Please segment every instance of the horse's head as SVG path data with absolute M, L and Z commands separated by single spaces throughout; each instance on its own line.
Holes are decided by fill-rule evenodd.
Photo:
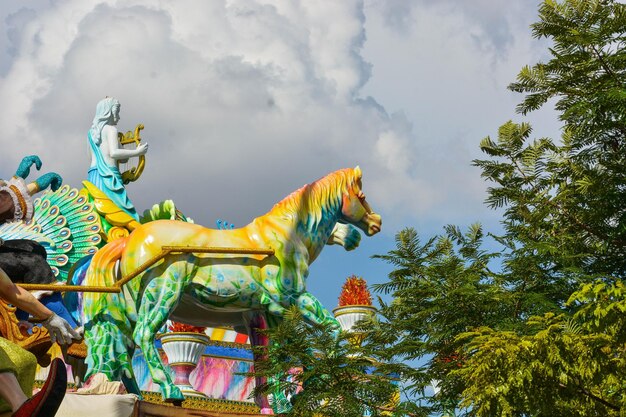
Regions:
M 373 212 L 366 200 L 365 195 L 362 190 L 362 174 L 358 165 L 354 170 L 355 180 L 352 185 L 347 187 L 347 190 L 343 193 L 342 198 L 341 216 L 340 221 L 352 224 L 358 227 L 362 230 L 369 236 L 376 234 L 381 230 L 382 221 L 381 216 Z

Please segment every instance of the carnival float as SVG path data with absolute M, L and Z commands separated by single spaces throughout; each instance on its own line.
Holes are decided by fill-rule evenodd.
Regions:
M 51 357 L 63 357 L 67 365 L 69 390 L 57 415 L 80 415 L 81 410 L 98 408 L 100 416 L 242 415 L 273 414 L 271 400 L 261 396 L 250 398 L 255 382 L 249 377 L 255 358 L 250 347 L 269 343 L 259 331 L 278 324 L 284 311 L 295 305 L 310 323 L 340 323 L 347 331 L 361 317 L 375 313 L 368 292 L 363 299 L 363 281 L 349 279 L 342 294 L 359 293 L 361 298 L 348 300 L 335 311 L 337 319 L 306 288 L 307 269 L 327 244 L 341 244 L 347 251 L 357 247 L 361 237 L 358 228 L 370 237 L 380 231 L 382 218 L 369 207 L 362 190 L 362 174 L 359 167 L 338 170 L 293 192 L 266 213 L 240 229 L 220 220 L 214 229 L 198 225 L 184 215 L 171 200 L 160 202 L 139 214 L 127 194 L 125 185 L 138 180 L 145 166 L 148 147 L 141 139 L 142 123 L 126 133 L 117 132 L 120 107 L 118 100 L 108 97 L 100 101 L 87 139 L 93 160 L 86 179 L 78 189 L 65 184 L 54 192 L 48 191 L 33 201 L 33 220 L 0 225 L 0 239 L 31 239 L 44 247 L 56 282 L 21 284 L 23 288 L 43 294 L 62 292 L 64 305 L 74 322 L 84 330 L 84 339 L 69 346 L 63 353 L 44 329 L 36 325 L 29 330 L 15 317 L 16 308 L 0 300 L 0 335 L 36 354 L 39 364 L 37 379 L 44 380 Z M 123 165 L 134 160 L 132 168 Z

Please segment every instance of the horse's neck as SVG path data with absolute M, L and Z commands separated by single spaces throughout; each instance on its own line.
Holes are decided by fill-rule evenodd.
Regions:
M 308 233 L 308 245 L 307 243 L 309 254 L 309 264 L 315 260 L 327 243 L 337 222 L 337 216 L 329 216 L 325 218 L 316 225 L 316 228 Z
M 330 236 L 339 216 L 336 209 L 329 208 L 338 206 L 329 201 L 320 201 L 321 220 L 310 223 L 310 213 L 306 210 L 301 209 L 301 204 L 318 204 L 309 200 L 309 195 L 303 194 L 311 192 L 312 185 L 305 186 L 291 194 L 283 200 L 275 205 L 270 212 L 253 222 L 259 225 L 263 223 L 271 229 L 273 236 L 279 235 L 286 242 L 292 251 L 295 246 L 301 246 L 308 254 L 308 264 L 317 257 Z M 333 195 L 337 193 L 318 192 L 322 195 Z M 314 206 L 308 210 L 315 210 Z M 338 197 L 325 197 L 329 199 Z M 267 234 L 266 238 L 271 239 Z M 275 232 L 280 230 L 280 234 Z

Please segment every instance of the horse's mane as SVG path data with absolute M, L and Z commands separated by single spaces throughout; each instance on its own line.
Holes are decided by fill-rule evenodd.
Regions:
M 345 168 L 334 172 L 310 184 L 308 184 L 293 192 L 275 205 L 271 211 L 274 214 L 280 214 L 287 215 L 294 214 L 304 220 L 306 215 L 306 226 L 309 231 L 317 227 L 326 212 L 338 209 L 341 203 L 342 194 L 351 187 L 353 187 L 359 178 L 355 169 L 349 168 Z

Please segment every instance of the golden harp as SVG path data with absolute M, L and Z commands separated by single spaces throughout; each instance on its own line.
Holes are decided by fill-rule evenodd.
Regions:
M 121 174 L 124 185 L 135 181 L 141 176 L 145 166 L 145 155 L 141 155 L 135 159 L 135 157 L 124 160 L 118 160 L 118 168 Z M 124 134 L 118 131 L 118 140 L 122 149 L 136 149 L 141 143 L 140 131 L 145 128 L 143 124 L 138 124 L 133 131 L 128 131 Z M 132 160 L 133 163 L 128 162 Z

